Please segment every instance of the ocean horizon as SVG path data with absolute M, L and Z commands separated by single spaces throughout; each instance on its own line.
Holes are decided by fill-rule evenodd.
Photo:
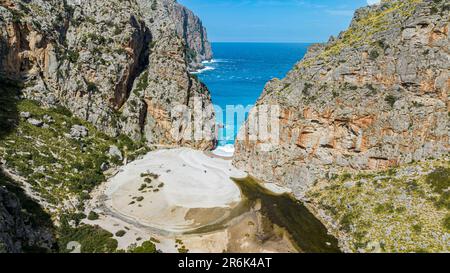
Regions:
M 228 155 L 233 152 L 232 148 L 239 129 L 244 122 L 244 119 L 238 120 L 237 115 L 232 119 L 227 120 L 225 112 L 228 106 L 242 106 L 247 109 L 251 109 L 257 100 L 263 90 L 266 83 L 273 78 L 284 78 L 297 62 L 303 58 L 307 51 L 307 48 L 313 43 L 276 43 L 270 42 L 266 43 L 248 42 L 212 42 L 214 57 L 211 61 L 204 62 L 205 68 L 195 73 L 207 86 L 211 92 L 212 100 L 217 112 L 222 110 L 225 114 L 217 116 L 217 123 L 225 126 L 219 130 L 219 148 L 221 152 Z

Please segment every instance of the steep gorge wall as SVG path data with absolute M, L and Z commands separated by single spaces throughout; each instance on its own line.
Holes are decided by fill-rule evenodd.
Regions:
M 187 146 L 206 150 L 215 147 L 215 118 L 208 89 L 188 72 L 200 66 L 202 61 L 210 59 L 212 54 L 205 30 L 196 16 L 173 0 L 8 0 L 0 0 L 0 114 L 2 118 L 0 124 L 0 169 L 5 168 L 30 184 L 28 189 L 40 204 L 28 197 L 12 179 L 0 172 L 0 252 L 35 252 L 58 251 L 56 244 L 67 234 L 61 227 L 54 228 L 52 221 L 74 211 L 82 210 L 82 202 L 91 188 L 84 188 L 103 182 L 103 169 L 119 164 L 107 153 L 112 144 L 121 155 L 130 156 L 141 144 Z M 192 136 L 192 120 L 199 109 L 205 113 L 197 120 L 209 135 L 202 139 L 176 139 L 173 132 Z M 21 113 L 47 120 L 45 126 L 34 126 L 27 131 L 27 119 L 19 117 Z M 71 135 L 75 123 L 87 133 L 78 145 Z M 171 116 L 171 109 L 184 105 L 184 116 Z M 126 135 L 134 139 L 134 144 L 125 138 L 118 135 Z M 53 215 L 43 211 L 40 205 L 44 205 Z M 90 122 L 97 130 L 82 120 Z M 69 109 L 69 113 L 59 106 Z
M 234 165 L 265 181 L 275 182 L 291 188 L 297 197 L 302 198 L 315 181 L 332 177 L 345 171 L 372 170 L 382 170 L 402 164 L 446 155 L 450 149 L 449 94 L 450 81 L 449 28 L 449 5 L 445 1 L 410 0 L 406 1 L 385 1 L 380 5 L 363 8 L 357 11 L 349 29 L 327 43 L 312 46 L 307 54 L 283 80 L 275 79 L 268 83 L 257 104 L 278 105 L 282 110 L 279 118 L 280 130 L 280 143 L 276 145 L 250 139 L 245 125 L 241 130 L 234 160 Z
M 200 62 L 207 60 L 211 60 L 213 56 L 212 49 L 210 43 L 208 42 L 208 38 L 206 30 L 199 18 L 191 11 L 185 7 L 179 4 L 174 6 L 174 11 L 170 14 L 173 14 L 176 23 L 177 32 L 180 36 L 184 37 L 185 41 L 189 48 L 188 55 L 189 60 L 193 68 L 198 68 L 202 66 Z
M 37 101 L 46 106 L 64 105 L 76 115 L 92 123 L 99 129 L 111 136 L 125 134 L 137 141 L 145 141 L 149 144 L 174 145 L 185 145 L 208 150 L 215 146 L 215 135 L 214 114 L 212 110 L 202 117 L 201 121 L 209 134 L 209 139 L 199 140 L 180 140 L 173 137 L 172 130 L 189 133 L 192 128 L 189 124 L 178 124 L 170 112 L 174 106 L 185 105 L 189 110 L 194 110 L 195 97 L 203 109 L 212 109 L 209 90 L 188 72 L 203 60 L 211 58 L 211 52 L 204 28 L 197 17 L 174 1 L 165 0 L 93 1 L 51 1 L 35 0 L 29 1 L 10 0 L 0 2 L 0 75 L 4 78 L 12 79 L 24 82 L 23 96 Z
M 48 252 L 54 250 L 56 242 L 50 217 L 32 200 L 23 193 L 21 189 L 17 187 L 13 181 L 0 170 L 0 253 L 12 253 L 46 251 Z

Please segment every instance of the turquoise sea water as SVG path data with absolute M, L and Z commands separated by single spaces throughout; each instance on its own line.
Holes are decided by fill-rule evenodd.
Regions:
M 242 105 L 243 107 L 252 106 L 256 101 L 260 95 L 266 83 L 273 78 L 283 78 L 287 73 L 305 54 L 310 44 L 290 43 L 213 43 L 214 60 L 210 62 L 205 63 L 206 68 L 197 74 L 200 79 L 207 85 L 211 93 L 213 102 L 216 106 L 216 113 L 221 108 L 224 113 L 222 116 L 218 115 L 217 123 L 226 125 L 219 133 L 219 146 L 224 146 L 228 144 L 233 144 L 239 128 L 245 120 L 237 120 L 237 115 L 232 119 L 226 120 L 226 112 L 227 106 L 231 106 Z

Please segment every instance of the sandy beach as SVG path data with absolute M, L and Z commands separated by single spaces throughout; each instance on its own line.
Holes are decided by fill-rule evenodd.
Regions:
M 93 210 L 100 214 L 100 219 L 93 221 L 85 220 L 86 223 L 98 225 L 114 234 L 119 230 L 126 230 L 125 236 L 116 238 L 120 248 L 124 249 L 143 240 L 154 238 L 158 239 L 157 247 L 164 252 L 178 252 L 177 241 L 182 240 L 186 248 L 191 252 L 221 252 L 226 251 L 241 252 L 265 252 L 294 251 L 288 239 L 281 233 L 274 234 L 275 239 L 260 242 L 258 235 L 266 224 L 258 214 L 258 208 L 249 207 L 239 188 L 231 178 L 245 178 L 247 174 L 232 167 L 231 160 L 212 154 L 185 148 L 152 151 L 142 158 L 123 167 L 112 177 L 93 192 L 93 198 L 86 207 L 86 213 Z
M 106 205 L 112 210 L 127 218 L 137 221 L 142 224 L 153 228 L 174 233 L 185 233 L 209 225 L 216 224 L 226 219 L 233 209 L 237 207 L 241 200 L 241 194 L 237 185 L 229 177 L 245 177 L 246 174 L 237 170 L 231 166 L 231 162 L 208 156 L 202 152 L 189 149 L 174 149 L 172 150 L 162 150 L 147 154 L 144 158 L 128 165 L 109 181 L 105 194 L 107 198 Z

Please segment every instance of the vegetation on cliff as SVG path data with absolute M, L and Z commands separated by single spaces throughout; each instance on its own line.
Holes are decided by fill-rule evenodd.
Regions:
M 267 84 L 257 105 L 278 105 L 280 109 L 278 142 L 254 141 L 245 126 L 241 131 L 241 138 L 237 141 L 234 165 L 265 181 L 273 181 L 290 188 L 298 199 L 306 199 L 318 208 L 317 215 L 332 228 L 346 251 L 412 252 L 417 251 L 448 251 L 449 232 L 448 183 L 448 158 L 450 133 L 449 94 L 448 38 L 450 6 L 446 0 L 390 0 L 357 10 L 348 29 L 324 44 L 313 45 L 306 55 L 283 80 L 274 79 Z
M 334 231 L 343 234 L 345 245 L 350 251 L 375 252 L 449 252 L 448 246 L 450 230 L 449 222 L 450 212 L 450 156 L 442 158 L 412 163 L 385 171 L 373 172 L 345 173 L 335 177 L 331 180 L 320 182 L 311 189 L 307 196 L 315 206 L 332 219 Z
M 143 144 L 134 142 L 124 135 L 114 139 L 100 132 L 91 124 L 72 115 L 70 111 L 63 107 L 47 108 L 40 106 L 38 102 L 20 98 L 23 86 L 19 83 L 2 79 L 0 85 L 0 127 L 2 128 L 0 138 L 0 157 L 5 168 L 20 180 L 14 181 L 8 176 L 1 173 L 0 185 L 18 196 L 22 206 L 31 216 L 32 223 L 37 227 L 46 227 L 54 233 L 59 245 L 46 251 L 72 251 L 67 248 L 67 243 L 74 241 L 81 243 L 83 252 L 111 252 L 116 250 L 117 243 L 108 232 L 100 228 L 87 225 L 79 225 L 80 220 L 86 217 L 81 217 L 79 211 L 83 211 L 83 201 L 89 198 L 90 191 L 106 179 L 103 171 L 123 163 L 117 156 L 109 154 L 109 149 L 116 146 L 123 154 L 126 160 L 131 160 L 149 151 Z M 73 128 L 81 128 L 86 131 L 86 135 L 77 135 Z M 53 227 L 51 218 L 59 223 L 57 227 Z M 28 246 L 24 246 L 23 251 L 34 251 Z M 25 193 L 20 187 L 27 188 L 29 184 L 29 190 Z M 45 205 L 47 212 L 42 209 L 39 205 Z
M 423 0 L 405 0 L 401 1 L 392 1 L 393 3 L 389 5 L 389 1 L 383 1 L 386 6 L 385 8 L 381 9 L 377 7 L 370 10 L 367 9 L 359 14 L 348 29 L 342 32 L 337 39 L 326 45 L 325 49 L 319 54 L 312 59 L 308 59 L 299 63 L 299 67 L 307 67 L 318 60 L 329 61 L 330 57 L 338 55 L 343 50 L 360 47 L 364 45 L 368 45 L 373 47 L 373 50 L 370 52 L 371 58 L 375 60 L 381 53 L 380 52 L 385 50 L 385 45 L 382 40 L 378 40 L 374 37 L 382 36 L 382 32 L 388 31 L 392 31 L 392 28 L 401 27 L 402 21 L 412 15 L 415 9 L 417 4 L 423 2 Z M 443 1 L 435 1 L 436 9 L 440 5 L 444 5 Z M 392 24 L 392 18 L 397 18 L 402 19 L 397 21 L 395 25 Z
M 16 127 L 0 139 L 0 147 L 1 157 L 5 162 L 6 167 L 22 177 L 31 185 L 33 190 L 44 200 L 54 206 L 59 206 L 72 197 L 77 197 L 81 201 L 89 196 L 89 192 L 97 185 L 105 180 L 102 169 L 102 165 L 113 166 L 121 163 L 116 157 L 107 155 L 111 146 L 117 146 L 125 155 L 128 160 L 132 160 L 139 154 L 143 154 L 148 150 L 140 144 L 134 142 L 124 135 L 117 138 L 111 138 L 95 129 L 92 125 L 85 121 L 75 117 L 66 109 L 62 107 L 50 108 L 43 108 L 35 101 L 18 99 L 20 87 L 14 86 L 2 86 L 2 104 L 4 113 L 10 113 L 13 117 L 4 117 L 2 126 L 12 126 L 4 121 L 8 121 L 12 124 L 16 123 Z M 86 129 L 87 134 L 85 137 L 77 138 L 70 134 L 75 125 Z M 32 124 L 29 120 L 35 120 L 43 124 Z M 23 117 L 19 117 L 17 113 L 21 113 Z

